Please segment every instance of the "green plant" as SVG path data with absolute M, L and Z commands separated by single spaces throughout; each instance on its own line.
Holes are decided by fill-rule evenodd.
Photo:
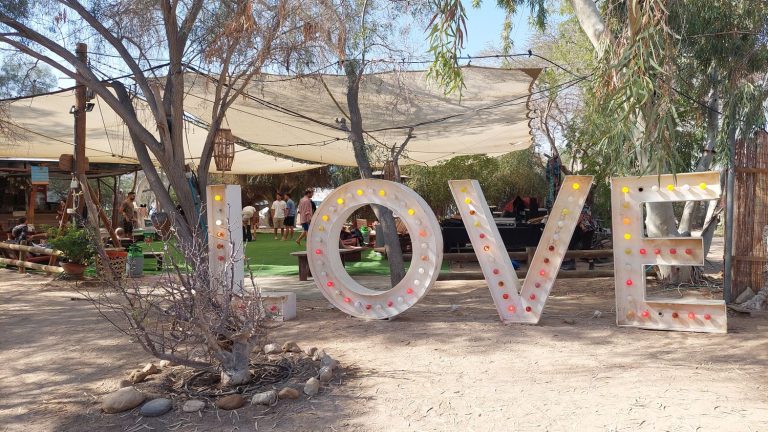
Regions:
M 87 264 L 95 253 L 92 243 L 87 234 L 86 230 L 81 228 L 67 227 L 63 232 L 59 232 L 58 228 L 53 228 L 48 231 L 48 243 L 54 248 L 63 252 L 65 257 L 69 262 L 81 264 Z

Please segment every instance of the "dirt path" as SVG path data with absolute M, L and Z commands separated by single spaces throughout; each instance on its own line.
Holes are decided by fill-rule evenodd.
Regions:
M 247 407 L 234 414 L 209 410 L 200 417 L 176 413 L 155 419 L 141 419 L 135 412 L 118 415 L 101 415 L 96 402 L 126 371 L 149 360 L 145 354 L 98 317 L 87 302 L 70 300 L 75 294 L 70 286 L 38 276 L 21 276 L 7 269 L 0 272 L 0 431 L 123 431 L 144 424 L 156 430 L 201 431 L 240 430 L 321 431 L 579 431 L 600 430 L 623 431 L 768 431 L 768 319 L 731 316 L 728 335 L 692 334 L 635 330 L 614 326 L 612 279 L 560 280 L 549 300 L 540 326 L 501 326 L 486 288 L 481 281 L 440 282 L 420 303 L 395 321 L 369 322 L 349 318 L 332 309 L 313 286 L 288 277 L 261 280 L 265 289 L 296 290 L 299 300 L 299 317 L 273 332 L 275 341 L 296 340 L 300 345 L 324 347 L 348 368 L 339 385 L 338 381 L 310 401 L 282 403 L 271 409 Z

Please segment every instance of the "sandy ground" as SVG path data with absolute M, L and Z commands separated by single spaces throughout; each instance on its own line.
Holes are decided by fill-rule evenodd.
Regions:
M 541 322 L 538 326 L 501 325 L 483 281 L 442 281 L 417 305 L 394 321 L 370 322 L 350 318 L 331 308 L 311 283 L 302 283 L 291 277 L 260 280 L 264 289 L 296 291 L 299 301 L 299 317 L 271 333 L 275 341 L 296 340 L 300 345 L 324 347 L 347 368 L 343 376 L 312 399 L 278 404 L 275 408 L 246 407 L 234 413 L 209 409 L 201 415 L 184 415 L 179 411 L 154 419 L 140 418 L 136 411 L 115 415 L 100 414 L 97 401 L 127 372 L 150 358 L 101 319 L 87 302 L 70 300 L 75 294 L 71 286 L 40 276 L 23 276 L 9 270 L 0 270 L 0 431 L 92 431 L 161 430 L 195 431 L 266 430 L 293 431 L 660 431 L 768 431 L 768 318 L 731 316 L 728 335 L 659 332 L 616 327 L 613 309 L 613 288 L 611 279 L 560 280 L 548 302 Z

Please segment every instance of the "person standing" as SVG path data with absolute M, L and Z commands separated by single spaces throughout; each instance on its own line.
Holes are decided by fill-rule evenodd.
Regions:
M 132 191 L 127 194 L 127 196 L 120 208 L 120 213 L 122 217 L 122 226 L 126 237 L 132 239 L 133 235 L 134 225 L 137 221 L 137 213 L 134 204 L 136 194 Z
M 243 240 L 249 242 L 253 240 L 252 232 L 251 227 L 251 220 L 254 216 L 257 210 L 252 206 L 247 206 L 242 209 L 241 216 L 242 214 L 242 220 Z
M 286 203 L 282 199 L 282 194 L 279 192 L 276 193 L 276 198 L 271 207 L 271 212 L 273 220 L 274 235 L 274 239 L 278 241 L 278 228 L 280 231 L 280 238 L 285 241 L 285 234 L 284 221 L 286 214 Z
M 311 199 L 313 195 L 313 190 L 308 188 L 305 192 L 298 205 L 297 212 L 299 216 L 302 228 L 302 232 L 296 241 L 297 245 L 301 245 L 301 240 L 307 237 L 307 233 L 309 229 L 310 223 L 314 213 L 314 207 Z
M 295 229 L 296 204 L 291 198 L 290 193 L 286 192 L 284 196 L 286 207 L 286 216 L 284 221 L 286 229 L 286 236 L 282 237 L 284 241 L 288 237 L 293 240 Z

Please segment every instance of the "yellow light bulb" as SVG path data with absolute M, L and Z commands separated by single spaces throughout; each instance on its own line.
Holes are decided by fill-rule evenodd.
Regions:
M 362 189 L 358 189 L 356 192 L 358 196 L 362 196 L 363 195 L 363 191 Z
M 632 236 L 630 235 L 632 234 L 626 233 L 625 232 L 624 237 L 626 240 L 630 240 Z
M 625 187 L 622 187 L 621 191 L 624 193 L 628 193 L 629 192 L 629 188 L 627 186 L 623 186 Z
M 707 188 L 707 184 L 702 182 L 703 183 L 700 183 L 699 187 L 701 188 L 699 189 L 706 190 Z
M 410 215 L 414 215 L 415 214 L 415 210 L 411 208 L 411 209 L 408 210 L 408 214 Z
M 337 201 L 338 204 L 340 205 L 344 203 L 344 200 L 342 198 L 338 198 Z
M 561 213 L 563 215 L 568 215 L 570 213 L 568 209 L 563 209 Z
M 381 196 L 385 196 L 386 194 L 386 192 L 382 189 L 380 190 L 379 190 L 378 194 Z
M 470 204 L 471 203 L 471 199 L 468 197 L 467 198 L 466 197 L 464 201 L 466 204 Z
M 574 190 L 578 190 L 580 188 L 580 184 L 578 183 L 574 183 L 573 182 L 572 187 Z
M 214 197 L 214 200 L 217 201 L 221 201 L 222 199 L 221 195 L 216 194 Z
M 323 226 L 320 226 L 318 229 L 318 231 L 322 232 L 326 230 L 325 229 Z
M 630 206 L 628 202 L 624 202 L 623 204 L 622 202 L 622 207 L 625 208 L 629 208 Z
M 474 224 L 475 227 L 480 227 L 481 225 L 480 221 L 475 221 Z
M 628 248 L 627 248 L 624 250 L 625 254 L 630 255 L 632 252 L 632 250 Z
M 667 184 L 667 189 L 670 191 L 674 191 L 675 187 L 673 184 L 669 184 L 668 186 Z
M 328 221 L 329 219 L 330 218 L 326 215 L 323 215 L 322 218 L 323 221 Z
M 467 192 L 467 188 L 466 187 L 462 187 L 460 190 L 460 192 L 465 193 Z

